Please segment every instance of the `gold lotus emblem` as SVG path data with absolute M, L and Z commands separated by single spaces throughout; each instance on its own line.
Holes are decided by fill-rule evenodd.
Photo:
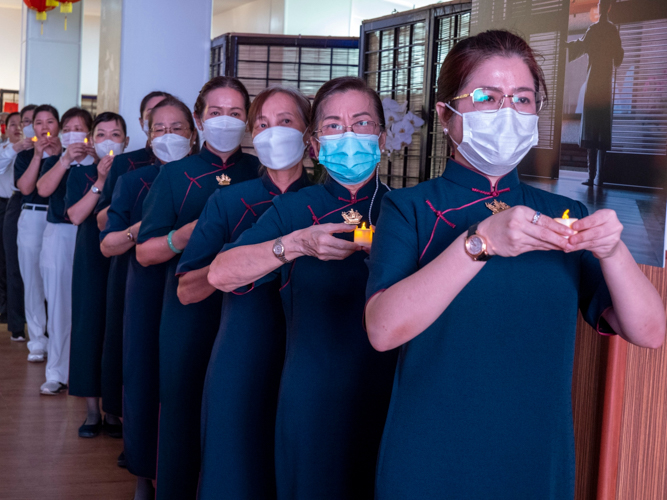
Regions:
M 231 181 L 231 178 L 225 174 L 221 174 L 220 176 L 216 176 L 216 180 L 217 180 L 219 185 L 222 186 L 226 186 L 230 185 Z
M 486 207 L 490 210 L 491 210 L 494 215 L 510 208 L 510 206 L 503 202 L 494 199 L 492 203 L 485 203 Z
M 353 225 L 357 225 L 361 223 L 362 216 L 359 212 L 354 209 L 352 209 L 347 212 L 343 211 L 341 215 L 344 218 L 345 224 Z

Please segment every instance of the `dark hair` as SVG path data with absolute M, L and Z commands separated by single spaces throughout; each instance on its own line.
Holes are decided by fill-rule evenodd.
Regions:
M 172 95 L 166 92 L 162 91 L 153 91 L 146 95 L 142 100 L 140 104 L 140 118 L 144 119 L 143 118 L 144 112 L 149 101 L 156 97 L 166 97 L 164 98 L 172 97 Z
M 33 104 L 31 104 L 23 107 L 20 111 L 20 116 L 22 120 L 24 114 L 37 108 L 37 106 Z
M 221 76 L 217 76 L 208 81 L 202 88 L 200 91 L 194 106 L 194 112 L 199 118 L 203 118 L 204 111 L 206 107 L 206 98 L 211 91 L 221 88 L 230 88 L 239 92 L 242 96 L 244 100 L 244 105 L 246 113 L 249 113 L 250 103 L 250 98 L 247 90 L 241 81 L 233 77 Z
M 252 130 L 257 119 L 261 112 L 263 106 L 268 99 L 275 94 L 282 93 L 292 98 L 297 106 L 302 119 L 306 127 L 306 131 L 310 129 L 311 109 L 311 104 L 307 97 L 298 89 L 291 87 L 276 85 L 264 89 L 254 98 L 252 103 L 248 112 L 248 128 Z
M 14 116 L 19 116 L 19 120 L 20 118 L 20 113 L 17 111 L 16 111 L 8 114 L 5 120 L 5 124 L 7 125 L 9 124 L 9 120 Z
M 152 129 L 155 111 L 161 108 L 170 106 L 179 109 L 185 116 L 189 126 L 195 133 L 195 140 L 190 154 L 198 154 L 200 150 L 199 145 L 198 129 L 195 125 L 191 110 L 180 100 L 173 96 L 169 96 L 157 104 L 152 110 L 149 119 L 149 129 Z
M 33 117 L 33 124 L 37 115 L 41 112 L 49 112 L 59 123 L 60 119 L 59 114 L 56 108 L 48 104 L 44 104 L 35 107 Z
M 543 72 L 536 60 L 535 54 L 526 41 L 517 35 L 505 30 L 489 30 L 460 41 L 453 47 L 447 55 L 441 67 L 437 83 L 437 102 L 449 103 L 468 82 L 471 75 L 480 64 L 495 56 L 510 57 L 520 57 L 528 67 L 534 79 L 535 89 L 543 94 L 545 102 L 547 98 L 547 89 Z M 445 119 L 449 118 L 453 112 L 448 108 L 445 113 Z
M 317 92 L 312 105 L 311 124 L 311 128 L 315 129 L 321 117 L 321 108 L 324 102 L 333 95 L 350 91 L 357 91 L 365 94 L 370 98 L 374 108 L 379 118 L 381 129 L 385 129 L 385 120 L 382 102 L 376 92 L 368 86 L 366 82 L 360 78 L 347 76 L 343 77 L 335 78 L 323 84 Z
M 111 122 L 113 121 L 117 122 L 120 126 L 125 136 L 127 136 L 127 130 L 126 123 L 123 117 L 119 114 L 112 112 L 103 112 L 97 116 L 94 120 L 90 129 L 91 133 L 94 133 L 95 128 L 101 123 Z
M 76 117 L 81 118 L 89 131 L 92 131 L 92 127 L 93 119 L 91 114 L 86 110 L 82 108 L 78 107 L 73 107 L 66 111 L 62 116 L 60 123 L 60 128 L 62 129 L 68 121 Z

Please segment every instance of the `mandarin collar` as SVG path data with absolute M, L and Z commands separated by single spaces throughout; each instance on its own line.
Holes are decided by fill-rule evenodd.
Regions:
M 240 147 L 228 158 L 226 162 L 223 162 L 221 158 L 216 154 L 209 150 L 206 143 L 204 143 L 199 154 L 202 158 L 204 160 L 214 166 L 222 167 L 227 168 L 233 164 L 238 162 L 242 159 L 243 155 L 242 148 Z
M 288 187 L 285 192 L 294 192 L 298 191 L 302 188 L 312 185 L 305 168 L 303 168 L 301 176 L 291 184 Z M 271 194 L 275 196 L 281 194 L 280 189 L 275 185 L 270 176 L 268 170 L 262 174 L 260 178 L 265 189 Z
M 477 172 L 462 165 L 451 159 L 446 162 L 446 167 L 442 175 L 443 178 L 463 187 L 479 192 L 495 196 L 502 190 L 516 188 L 520 183 L 518 173 L 516 168 L 498 180 L 496 186 L 491 185 L 489 179 L 482 174 Z
M 342 201 L 355 202 L 360 199 L 372 196 L 376 189 L 376 173 L 374 172 L 372 176 L 367 180 L 365 184 L 360 187 L 355 196 L 353 196 L 347 187 L 337 182 L 329 175 L 324 184 L 325 189 L 334 197 Z

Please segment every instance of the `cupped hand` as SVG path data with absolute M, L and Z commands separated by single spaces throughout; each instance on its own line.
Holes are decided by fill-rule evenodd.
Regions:
M 613 256 L 620 245 L 623 226 L 618 219 L 616 212 L 610 209 L 601 209 L 586 217 L 574 222 L 571 228 L 578 232 L 569 238 L 566 251 L 571 252 L 581 250 L 590 250 L 597 259 L 605 259 Z
M 34 146 L 35 154 L 41 157 L 48 146 L 49 147 L 51 144 L 51 138 L 49 137 L 40 137 L 35 143 L 34 141 Z
M 19 141 L 13 145 L 13 148 L 16 153 L 29 149 L 33 147 L 33 143 L 31 139 L 27 138 L 26 138 Z
M 549 250 L 565 250 L 568 242 L 567 237 L 573 235 L 574 231 L 543 214 L 539 218 L 536 224 L 532 224 L 536 211 L 526 206 L 515 206 L 511 208 L 489 217 L 480 223 L 477 232 L 487 240 L 487 250 L 490 255 L 497 255 L 505 257 L 517 256 L 527 252 L 538 250 L 544 251 Z
M 358 244 L 333 236 L 336 233 L 353 232 L 356 226 L 343 223 L 338 224 L 329 223 L 327 224 L 315 225 L 292 233 L 291 240 L 295 243 L 296 249 L 289 242 L 290 238 L 285 238 L 286 258 L 292 260 L 289 254 L 291 249 L 299 254 L 304 255 L 311 256 L 323 261 L 336 260 L 343 260 L 363 248 Z
M 67 166 L 68 165 L 80 158 L 81 159 L 85 158 L 87 154 L 87 145 L 83 143 L 73 143 L 68 146 L 63 155 L 63 160 Z
M 98 180 L 105 180 L 110 170 L 113 160 L 112 156 L 108 155 L 101 159 L 97 166 Z

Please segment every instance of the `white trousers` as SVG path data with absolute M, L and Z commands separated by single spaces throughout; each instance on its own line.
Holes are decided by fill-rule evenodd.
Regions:
M 25 314 L 29 337 L 28 348 L 31 353 L 39 353 L 47 351 L 48 340 L 45 336 L 46 326 L 46 312 L 44 288 L 40 267 L 40 255 L 44 230 L 47 224 L 46 219 L 47 213 L 43 211 L 36 211 L 23 209 L 19 217 L 17 238 L 19 266 L 24 286 L 24 292 Z
M 46 380 L 60 382 L 64 384 L 68 383 L 72 313 L 72 283 L 73 261 L 76 239 L 77 227 L 70 224 L 56 224 L 47 222 L 44 232 L 40 260 L 40 268 L 43 279 L 44 289 L 48 310 L 48 318 L 47 329 L 49 333 L 48 352 L 46 367 Z

